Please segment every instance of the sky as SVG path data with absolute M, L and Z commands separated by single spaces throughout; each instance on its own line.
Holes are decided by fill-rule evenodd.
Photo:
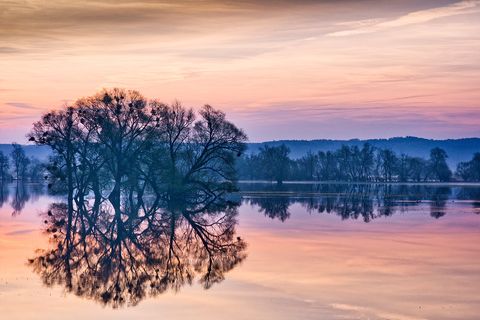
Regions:
M 0 143 L 26 142 L 25 135 L 41 114 L 95 93 L 103 88 L 119 87 L 138 90 L 147 97 L 168 103 L 178 100 L 188 107 L 198 108 L 207 103 L 226 112 L 227 118 L 245 130 L 251 140 L 382 138 L 398 136 L 416 136 L 439 139 L 480 136 L 480 1 L 342 0 L 315 1 L 311 0 L 224 1 L 210 0 L 197 1 L 69 0 L 0 0 Z

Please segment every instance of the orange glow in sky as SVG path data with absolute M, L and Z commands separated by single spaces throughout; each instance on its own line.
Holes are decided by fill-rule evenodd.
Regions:
M 103 87 L 120 87 L 136 89 L 148 97 L 168 102 L 178 99 L 188 106 L 197 107 L 207 103 L 226 111 L 229 118 L 245 130 L 252 141 L 275 139 L 366 138 L 410 135 L 434 138 L 454 138 L 480 135 L 480 13 L 480 1 L 347 1 L 213 1 L 150 1 L 8 0 L 0 2 L 0 143 L 25 142 L 25 136 L 32 124 L 45 111 L 94 93 Z

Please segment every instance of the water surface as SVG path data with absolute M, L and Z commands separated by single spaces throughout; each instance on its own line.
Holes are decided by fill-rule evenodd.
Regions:
M 62 268 L 53 282 L 46 284 L 45 278 L 29 262 L 51 249 L 55 242 L 46 230 L 45 215 L 51 203 L 61 201 L 61 197 L 48 196 L 42 186 L 5 186 L 0 193 L 0 315 L 2 319 L 129 319 L 133 318 L 152 319 L 162 317 L 178 319 L 459 319 L 477 319 L 480 312 L 480 215 L 480 187 L 472 185 L 450 185 L 286 184 L 279 186 L 268 184 L 242 184 L 240 193 L 231 198 L 242 201 L 233 220 L 235 235 L 247 243 L 244 259 L 227 269 L 220 279 L 206 290 L 200 274 L 191 282 L 153 295 L 148 287 L 137 303 L 105 303 L 95 295 L 81 294 L 65 285 Z M 183 260 L 188 264 L 199 259 L 194 253 Z

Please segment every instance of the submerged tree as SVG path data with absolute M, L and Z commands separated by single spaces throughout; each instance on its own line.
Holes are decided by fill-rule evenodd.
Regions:
M 199 112 L 201 118 L 196 120 L 193 111 L 185 108 L 177 102 L 170 106 L 164 105 L 159 105 L 152 109 L 158 120 L 157 133 L 158 144 L 154 145 L 156 151 L 150 155 L 154 157 L 153 162 L 157 164 L 159 174 L 158 180 L 165 183 L 170 195 L 183 197 L 183 193 L 193 191 L 197 197 L 208 197 L 214 195 L 220 195 L 233 189 L 233 183 L 236 179 L 235 161 L 245 149 L 245 142 L 247 138 L 244 132 L 226 120 L 224 113 L 206 104 Z
M 41 161 L 33 157 L 29 159 L 29 166 L 27 174 L 28 178 L 31 182 L 39 182 L 43 180 L 44 180 L 45 172 L 45 165 Z
M 11 153 L 11 157 L 13 165 L 13 169 L 15 174 L 15 178 L 17 181 L 20 180 L 26 180 L 28 167 L 30 161 L 26 155 L 24 150 L 22 146 L 16 143 L 12 144 L 13 149 Z
M 279 146 L 271 146 L 265 145 L 260 149 L 259 156 L 260 161 L 262 169 L 266 179 L 273 180 L 280 184 L 287 178 L 289 174 L 290 164 L 290 159 L 289 157 L 290 149 L 283 144 Z
M 224 113 L 206 105 L 199 112 L 200 118 L 197 120 L 193 111 L 184 107 L 178 102 L 168 105 L 153 100 L 148 102 L 139 92 L 120 89 L 103 90 L 94 96 L 78 100 L 74 105 L 63 110 L 49 113 L 36 123 L 29 137 L 38 144 L 50 146 L 55 152 L 49 167 L 51 179 L 58 176 L 60 181 L 65 182 L 65 190 L 81 187 L 99 193 L 99 175 L 105 175 L 111 188 L 103 188 L 114 207 L 119 212 L 122 188 L 128 187 L 132 196 L 136 194 L 140 198 L 147 188 L 153 189 L 158 195 L 168 191 L 170 195 L 183 193 L 190 188 L 206 196 L 218 195 L 233 190 L 233 183 L 236 177 L 235 161 L 245 148 L 246 134 L 226 119 Z M 73 201 L 73 194 L 68 197 Z
M 325 152 L 321 151 L 318 154 L 318 180 L 325 181 L 330 181 L 338 179 L 339 174 L 337 161 L 334 153 L 330 151 Z
M 1 150 L 0 152 L 0 184 L 2 184 L 2 185 L 9 181 L 11 177 L 9 172 L 10 166 L 9 158 L 6 156 L 4 154 Z
M 446 160 L 448 157 L 447 153 L 443 149 L 439 148 L 433 148 L 430 153 L 430 157 L 428 165 L 429 171 L 429 178 L 435 180 L 441 181 L 442 182 L 449 181 L 452 175 L 452 173 L 447 164 Z
M 319 175 L 318 166 L 319 168 L 319 158 L 318 154 L 315 154 L 311 152 L 307 152 L 307 154 L 296 161 L 292 161 L 292 166 L 291 175 L 298 178 L 300 180 L 317 180 Z
M 464 162 L 459 163 L 457 167 L 456 174 L 458 176 L 461 178 L 465 181 L 480 181 L 480 153 L 475 153 L 473 157 L 470 161 Z
M 384 181 L 392 181 L 395 174 L 398 164 L 398 159 L 395 153 L 391 150 L 387 149 L 384 149 L 379 151 L 378 155 L 377 168 L 379 175 Z
M 438 175 L 432 174 L 432 160 L 428 160 L 403 154 L 399 156 L 391 149 L 378 149 L 364 143 L 363 147 L 343 145 L 335 151 L 320 151 L 316 154 L 309 152 L 304 156 L 297 159 L 291 159 L 288 155 L 282 161 L 285 165 L 283 171 L 285 179 L 302 180 L 364 182 L 368 181 L 399 182 L 439 181 Z M 277 157 L 266 157 L 266 151 L 261 152 L 256 154 L 248 154 L 242 157 L 238 164 L 238 168 L 241 178 L 249 180 L 272 179 L 271 171 L 276 167 Z M 449 167 L 444 163 L 443 171 Z M 442 178 L 447 179 L 448 175 Z

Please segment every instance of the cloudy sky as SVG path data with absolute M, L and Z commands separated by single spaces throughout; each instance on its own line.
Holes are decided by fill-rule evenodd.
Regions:
M 226 111 L 229 118 L 247 131 L 251 141 L 275 139 L 365 138 L 413 135 L 432 138 L 480 137 L 480 1 L 408 0 L 269 1 L 205 1 L 53 0 L 1 0 L 0 5 L 0 142 L 25 141 L 25 134 L 42 113 L 107 87 L 135 88 L 148 97 L 170 102 L 177 99 L 194 108 L 207 103 Z

